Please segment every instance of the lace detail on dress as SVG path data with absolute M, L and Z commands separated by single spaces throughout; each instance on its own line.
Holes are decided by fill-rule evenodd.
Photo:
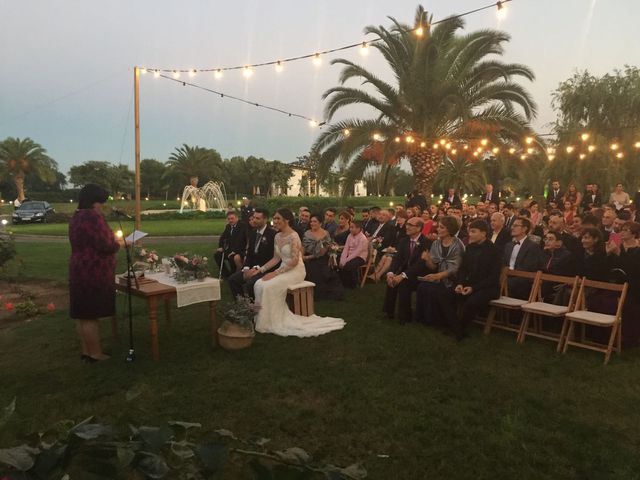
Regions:
M 284 273 L 296 267 L 300 261 L 302 249 L 300 239 L 297 233 L 295 231 L 286 236 L 281 233 L 278 233 L 275 238 L 276 247 L 275 252 L 275 256 L 280 258 L 281 262 L 280 267 L 275 271 L 279 273 Z M 289 252 L 284 251 L 288 246 Z

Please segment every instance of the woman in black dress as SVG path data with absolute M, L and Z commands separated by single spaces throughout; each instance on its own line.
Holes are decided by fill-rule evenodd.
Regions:
M 305 280 L 313 282 L 316 285 L 314 289 L 314 300 L 319 301 L 328 299 L 331 300 L 341 300 L 344 296 L 344 289 L 337 273 L 329 267 L 329 248 L 333 242 L 328 232 L 322 228 L 322 217 L 318 214 L 312 214 L 309 223 L 310 228 L 304 233 L 302 241 L 303 247 L 303 260 L 305 265 L 306 273 Z
M 115 280 L 116 253 L 125 241 L 117 237 L 107 224 L 101 212 L 101 208 L 108 198 L 108 193 L 98 185 L 88 184 L 80 191 L 78 207 L 69 224 L 69 238 L 71 245 L 71 255 L 69 269 L 70 317 L 76 320 L 76 330 L 81 342 L 81 359 L 86 362 L 94 362 L 108 359 L 101 349 L 98 319 L 111 316 L 115 314 Z
M 350 233 L 350 226 L 352 219 L 352 217 L 348 211 L 343 211 L 339 213 L 338 226 L 334 235 L 334 242 L 340 246 L 344 246 L 348 237 Z

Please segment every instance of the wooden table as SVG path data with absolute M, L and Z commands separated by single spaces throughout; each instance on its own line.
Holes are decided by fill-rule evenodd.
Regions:
M 165 316 L 168 325 L 171 326 L 171 300 L 176 297 L 176 291 L 175 287 L 157 282 L 140 283 L 138 288 L 134 283 L 132 286 L 132 295 L 147 300 L 149 316 L 153 360 L 158 361 L 159 357 L 158 325 L 157 312 L 157 307 L 159 299 L 164 300 Z M 212 340 L 212 346 L 215 347 L 218 343 L 218 323 L 216 311 L 217 300 L 209 301 L 209 312 Z M 119 283 L 116 277 L 116 290 L 127 293 L 127 285 Z M 112 327 L 114 336 L 117 337 L 117 322 L 115 316 L 112 320 Z

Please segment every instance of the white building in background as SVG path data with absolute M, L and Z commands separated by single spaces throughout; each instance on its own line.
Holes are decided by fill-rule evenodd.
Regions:
M 294 196 L 330 196 L 330 194 L 320 186 L 317 186 L 315 181 L 307 180 L 303 184 L 302 180 L 307 170 L 299 167 L 292 167 L 292 175 L 288 182 L 288 187 L 286 191 L 278 187 L 274 189 L 275 195 Z M 355 196 L 367 196 L 366 184 L 362 181 L 358 181 L 354 187 L 354 192 Z

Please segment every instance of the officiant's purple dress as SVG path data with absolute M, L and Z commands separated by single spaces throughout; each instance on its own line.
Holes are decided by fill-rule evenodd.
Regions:
M 102 317 L 113 316 L 115 312 L 115 272 L 116 260 L 115 253 L 120 249 L 113 232 L 107 224 L 102 214 L 92 209 L 78 209 L 69 223 L 69 238 L 72 250 L 69 267 L 70 316 L 74 319 L 96 319 Z

